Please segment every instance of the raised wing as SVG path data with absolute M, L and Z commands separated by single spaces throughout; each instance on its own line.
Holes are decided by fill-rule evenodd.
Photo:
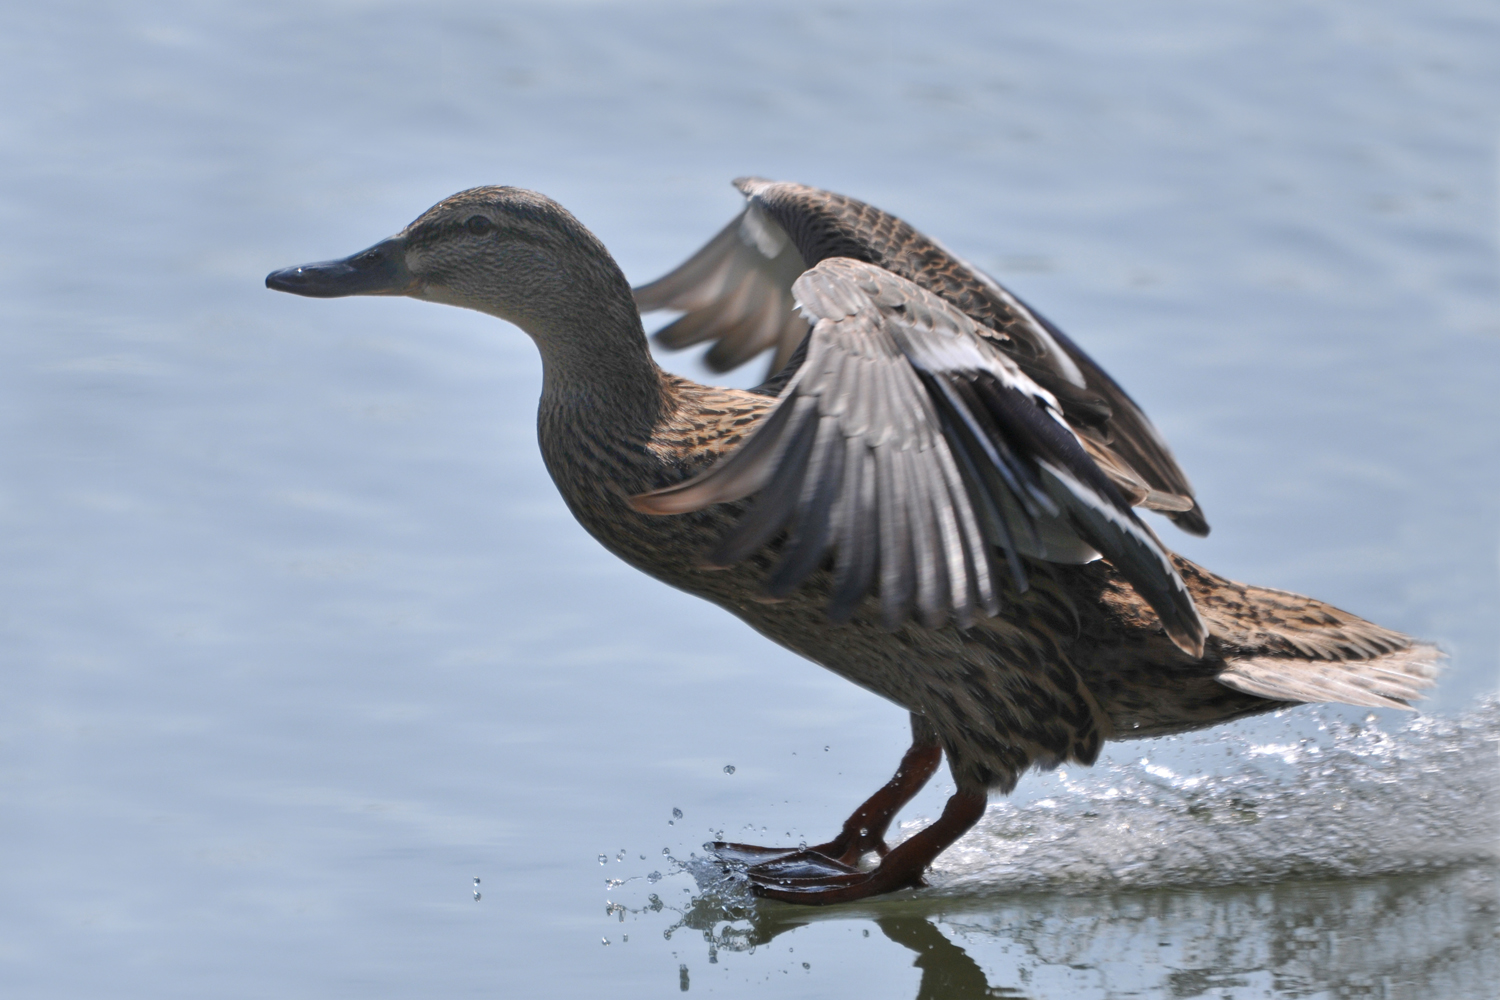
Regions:
M 808 324 L 795 310 L 791 285 L 807 267 L 788 235 L 753 202 L 724 229 L 682 265 L 656 281 L 633 290 L 638 308 L 642 313 L 662 309 L 682 310 L 685 314 L 655 334 L 655 340 L 674 351 L 709 340 L 716 341 L 704 360 L 718 373 L 736 368 L 764 351 L 774 350 L 771 373 L 779 372 L 808 333 Z
M 928 627 L 972 624 L 977 614 L 999 613 L 1001 562 L 1021 590 L 1026 584 L 1022 555 L 1059 562 L 1082 562 L 1102 553 L 1156 610 L 1168 633 L 1181 648 L 1200 656 L 1206 630 L 1172 564 L 1063 419 L 1056 399 L 1027 376 L 971 318 L 913 283 L 870 264 L 834 257 L 798 278 L 793 291 L 804 314 L 814 322 L 803 362 L 761 424 L 739 449 L 697 478 L 632 499 L 636 509 L 655 514 L 681 513 L 757 494 L 757 500 L 709 558 L 725 565 L 743 560 L 787 530 L 780 561 L 766 583 L 772 596 L 786 596 L 833 557 L 832 618 L 845 621 L 867 593 L 878 593 L 885 625 L 895 628 L 913 614 Z
M 1116 486 L 1134 505 L 1160 510 L 1186 531 L 1203 536 L 1210 529 L 1193 496 L 1192 486 L 1145 413 L 1114 380 L 1060 330 L 984 272 L 898 218 L 854 198 L 795 184 L 743 177 L 734 183 L 748 198 L 747 210 L 677 270 L 635 291 L 640 310 L 681 309 L 687 314 L 656 334 L 657 341 L 673 349 L 713 340 L 706 362 L 717 371 L 726 371 L 774 347 L 769 376 L 780 372 L 806 335 L 806 322 L 795 314 L 791 286 L 806 265 L 837 256 L 869 261 L 932 292 L 970 317 L 1032 380 L 1051 393 L 1063 415 Z

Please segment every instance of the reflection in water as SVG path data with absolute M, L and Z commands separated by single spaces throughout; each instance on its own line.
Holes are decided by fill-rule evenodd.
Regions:
M 892 915 L 876 917 L 876 924 L 890 940 L 915 952 L 917 956 L 913 964 L 923 971 L 916 1000 L 972 1000 L 976 998 L 1021 996 L 1025 994 L 1003 988 L 992 990 L 983 970 L 967 952 L 944 936 L 932 922 L 918 915 Z
M 1475 865 L 1431 875 L 1198 890 L 1131 891 L 1098 896 L 1024 894 L 960 899 L 932 895 L 823 910 L 727 899 L 714 890 L 703 894 L 667 929 L 668 936 L 686 929 L 703 934 L 709 966 L 717 965 L 719 951 L 751 954 L 780 936 L 821 921 L 870 921 L 891 941 L 915 953 L 914 966 L 922 971 L 916 1000 L 964 1000 L 995 997 L 1051 998 L 1161 996 L 1178 998 L 1309 997 L 1327 994 L 1376 998 L 1437 997 L 1453 1000 L 1489 998 L 1500 975 L 1497 953 L 1497 869 Z
M 934 870 L 931 889 L 843 907 L 809 909 L 755 900 L 731 867 L 697 855 L 677 866 L 696 880 L 699 892 L 684 911 L 668 906 L 655 894 L 639 909 L 610 904 L 617 919 L 676 915 L 664 934 L 701 933 L 711 968 L 722 950 L 749 956 L 778 937 L 819 922 L 871 922 L 889 940 L 915 953 L 919 998 L 1201 996 L 1221 998 L 1336 995 L 1370 997 L 1490 998 L 1499 975 L 1494 819 L 1500 703 L 1492 699 L 1461 719 L 1416 718 L 1389 734 L 1373 723 L 1327 722 L 1314 738 L 1282 743 L 1233 733 L 1200 735 L 1183 750 L 1201 757 L 1205 741 L 1223 746 L 1231 763 L 1211 775 L 1181 776 L 1168 767 L 1172 746 L 1152 744 L 1153 759 L 1106 765 L 1073 779 L 1057 778 L 1069 794 L 1020 806 L 1002 802 Z
M 943 934 L 929 916 L 919 910 L 899 908 L 873 916 L 874 923 L 889 940 L 916 953 L 913 965 L 922 971 L 916 1000 L 973 1000 L 977 998 L 1024 996 L 1023 992 L 991 987 L 983 969 L 966 951 Z M 708 943 L 710 964 L 717 964 L 718 951 L 751 952 L 783 935 L 837 911 L 815 911 L 779 904 L 756 906 L 726 905 L 724 899 L 708 894 L 699 897 L 670 930 L 685 928 L 702 931 Z M 846 912 L 837 914 L 833 919 L 848 918 Z
M 1081 985 L 1103 996 L 1162 993 L 1175 997 L 1195 997 L 1212 990 L 1215 997 L 1279 995 L 1308 996 L 1335 988 L 1358 996 L 1490 997 L 1496 973 L 1495 869 L 1456 869 L 1443 874 L 1328 883 L 1292 883 L 1256 888 L 1122 894 L 1105 898 L 1055 897 L 1034 901 L 1010 901 L 998 912 L 974 905 L 943 920 L 979 957 L 995 956 L 991 975 L 1036 997 L 1070 996 Z

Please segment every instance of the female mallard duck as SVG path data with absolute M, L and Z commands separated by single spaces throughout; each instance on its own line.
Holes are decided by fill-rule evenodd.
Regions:
M 990 788 L 1009 792 L 1028 766 L 1094 762 L 1104 740 L 1181 732 L 1303 701 L 1407 707 L 1435 677 L 1437 650 L 1307 597 L 1227 581 L 1166 550 L 1131 508 L 1157 508 L 1190 533 L 1209 530 L 1188 483 L 1159 434 L 1125 392 L 1067 337 L 990 278 L 895 217 L 852 199 L 795 184 L 739 180 L 749 203 L 738 218 L 675 272 L 634 292 L 604 246 L 566 210 L 538 193 L 507 187 L 478 187 L 439 202 L 399 234 L 347 259 L 276 271 L 267 286 L 307 296 L 403 295 L 477 309 L 514 323 L 534 338 L 544 362 L 538 436 L 547 467 L 574 515 L 607 548 L 645 573 L 725 607 L 767 637 L 910 710 L 914 741 L 892 780 L 856 810 L 833 841 L 805 850 L 718 844 L 722 856 L 743 861 L 758 893 L 787 901 L 830 904 L 920 884 L 927 865 L 982 816 Z M 710 364 L 726 369 L 773 348 L 775 376 L 756 390 L 713 388 L 662 372 L 650 357 L 638 307 L 685 310 L 660 336 L 674 347 L 711 339 Z M 882 839 L 894 815 L 932 775 L 946 752 L 956 788 L 940 819 L 891 850 Z M 870 871 L 855 866 L 871 850 L 882 858 Z

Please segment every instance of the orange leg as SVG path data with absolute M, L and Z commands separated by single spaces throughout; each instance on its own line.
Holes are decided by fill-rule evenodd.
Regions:
M 981 818 L 986 808 L 987 790 L 981 787 L 959 789 L 949 800 L 939 819 L 887 853 L 875 870 L 863 872 L 807 850 L 756 865 L 746 871 L 756 895 L 789 902 L 819 905 L 852 901 L 901 889 L 922 886 L 924 871 L 938 855 L 960 837 Z
M 919 792 L 939 766 L 942 754 L 936 735 L 923 717 L 912 715 L 913 741 L 894 777 L 854 811 L 834 840 L 809 848 L 775 848 L 715 842 L 714 849 L 722 859 L 747 863 L 746 873 L 758 895 L 791 901 L 818 904 L 844 901 L 922 884 L 922 872 L 938 854 L 975 823 L 985 810 L 985 789 L 962 789 L 950 799 L 941 819 L 892 851 L 883 838 L 896 814 Z M 875 870 L 863 873 L 855 867 L 864 854 L 874 851 L 883 859 Z

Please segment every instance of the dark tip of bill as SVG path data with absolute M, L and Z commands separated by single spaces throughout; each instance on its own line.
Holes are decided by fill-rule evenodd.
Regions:
M 274 290 L 292 292 L 298 291 L 300 283 L 305 281 L 302 267 L 290 267 L 276 270 L 268 274 L 265 279 L 266 287 Z
M 320 297 L 329 297 L 338 293 L 326 287 L 325 283 L 318 281 L 321 269 L 318 265 L 286 267 L 267 274 L 265 281 L 266 287 L 274 290 L 307 296 Z

